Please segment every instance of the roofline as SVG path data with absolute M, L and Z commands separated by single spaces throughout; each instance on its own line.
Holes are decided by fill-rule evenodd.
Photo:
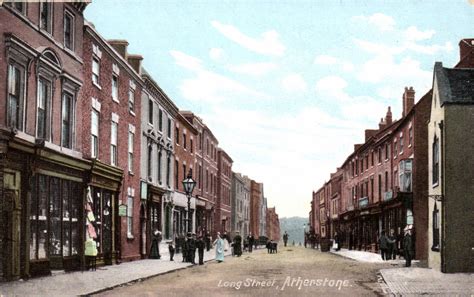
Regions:
M 128 73 L 136 79 L 137 83 L 139 83 L 142 88 L 144 84 L 140 75 L 140 74 L 135 71 L 124 57 L 123 57 L 109 44 L 105 38 L 101 36 L 91 23 L 84 18 L 84 24 L 85 32 L 89 33 L 94 39 L 101 43 L 102 47 L 116 60 L 122 65 Z

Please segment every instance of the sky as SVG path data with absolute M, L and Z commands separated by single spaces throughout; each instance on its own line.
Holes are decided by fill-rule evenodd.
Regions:
M 376 128 L 390 105 L 395 119 L 401 116 L 402 96 L 405 86 L 414 86 L 417 100 L 431 88 L 434 62 L 441 61 L 445 67 L 453 67 L 459 59 L 458 43 L 463 38 L 474 37 L 474 0 L 428 1 L 287 1 L 127 1 L 93 0 L 84 13 L 86 17 L 106 39 L 126 39 L 129 43 L 129 53 L 143 55 L 143 65 L 165 92 L 181 110 L 190 110 L 200 116 L 218 138 L 219 144 L 233 159 L 233 170 L 264 184 L 264 194 L 270 207 L 275 206 L 280 217 L 308 216 L 312 192 L 320 187 L 353 150 L 353 144 L 364 142 L 364 130 Z

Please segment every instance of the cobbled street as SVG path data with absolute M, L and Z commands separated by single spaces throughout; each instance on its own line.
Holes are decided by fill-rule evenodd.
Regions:
M 378 281 L 377 273 L 380 268 L 389 268 L 390 264 L 361 263 L 329 253 L 322 253 L 317 250 L 307 249 L 298 246 L 280 247 L 278 254 L 268 254 L 264 248 L 252 253 L 245 253 L 240 257 L 226 257 L 224 263 L 210 262 L 204 265 L 176 271 L 101 293 L 99 296 L 244 296 L 366 296 L 385 295 Z

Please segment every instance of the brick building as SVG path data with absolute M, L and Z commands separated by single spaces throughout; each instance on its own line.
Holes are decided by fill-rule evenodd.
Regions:
M 140 71 L 141 56 L 129 54 L 127 50 L 128 42 L 121 40 L 106 41 L 94 28 L 91 24 L 86 22 L 84 28 L 83 56 L 84 60 L 84 79 L 82 104 L 83 118 L 81 127 L 83 138 L 82 143 L 83 157 L 92 161 L 90 179 L 88 185 L 88 201 L 96 218 L 94 224 L 99 256 L 106 264 L 112 264 L 112 259 L 131 260 L 140 259 L 140 213 L 141 203 L 140 199 L 141 95 L 142 83 Z M 119 207 L 126 208 L 126 212 L 119 214 Z
M 259 237 L 261 233 L 259 229 L 260 225 L 261 211 L 261 203 L 263 196 L 261 190 L 262 184 L 258 183 L 251 179 L 250 186 L 250 232 L 255 238 Z
M 195 179 L 196 166 L 195 163 L 195 141 L 198 135 L 198 131 L 182 114 L 178 113 L 175 122 L 175 156 L 174 177 L 175 175 L 174 211 L 173 221 L 175 222 L 175 233 L 184 235 L 188 232 L 195 232 L 196 199 L 193 197 L 189 200 L 190 204 L 188 206 L 188 199 L 183 187 L 182 182 L 189 174 Z M 197 191 L 194 191 L 192 195 L 196 195 Z M 190 207 L 189 212 L 189 219 L 188 216 L 188 207 Z
M 233 231 L 231 225 L 231 212 L 233 211 L 231 205 L 232 170 L 232 165 L 233 161 L 231 158 L 223 149 L 219 148 L 217 153 L 218 161 L 217 186 L 217 196 L 216 203 L 215 220 L 214 218 L 215 226 L 215 231 L 223 233 L 225 232 L 229 233 Z
M 313 194 L 314 211 L 319 218 L 314 224 L 320 225 L 319 232 L 322 238 L 334 238 L 335 232 L 339 234 L 343 245 L 351 249 L 374 251 L 378 250 L 377 238 L 384 229 L 388 234 L 393 231 L 400 249 L 403 229 L 407 224 L 413 225 L 418 234 L 415 238 L 417 259 L 426 259 L 426 249 L 423 244 L 426 240 L 426 178 L 425 169 L 427 162 L 425 151 L 427 130 L 422 123 L 426 122 L 431 93 L 425 94 L 415 106 L 415 91 L 411 88 L 406 88 L 402 98 L 403 102 L 403 111 L 401 120 L 393 121 L 390 106 L 385 117 L 381 119 L 378 129 L 365 129 L 365 143 L 354 145 L 354 151 L 322 187 Z
M 266 233 L 269 240 L 272 240 L 278 242 L 280 241 L 280 225 L 278 215 L 276 212 L 275 206 L 267 209 L 266 220 Z
M 181 111 L 182 115 L 197 129 L 197 138 L 195 160 L 195 166 L 197 171 L 195 180 L 197 181 L 196 189 L 194 190 L 197 200 L 196 220 L 198 229 L 208 232 L 214 237 L 216 236 L 215 223 L 214 221 L 216 209 L 217 195 L 217 176 L 218 172 L 217 157 L 217 149 L 218 141 L 209 128 L 205 124 L 203 120 L 190 111 Z
M 0 81 L 0 113 L 5 116 L 0 117 L 0 211 L 2 215 L 0 219 L 0 278 L 9 280 L 39 275 L 50 274 L 52 269 L 78 269 L 84 265 L 82 260 L 84 241 L 83 214 L 84 185 L 88 179 L 91 162 L 82 159 L 82 107 L 81 102 L 84 79 L 82 69 L 83 61 L 83 12 L 87 3 L 11 3 L 4 3 L 0 7 L 0 32 L 2 39 L 0 46 Z

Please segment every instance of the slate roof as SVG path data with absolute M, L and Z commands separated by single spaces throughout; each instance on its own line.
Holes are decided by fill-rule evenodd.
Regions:
M 441 62 L 436 62 L 435 65 L 434 73 L 437 80 L 440 99 L 440 104 L 474 104 L 474 68 L 447 68 L 443 67 Z

